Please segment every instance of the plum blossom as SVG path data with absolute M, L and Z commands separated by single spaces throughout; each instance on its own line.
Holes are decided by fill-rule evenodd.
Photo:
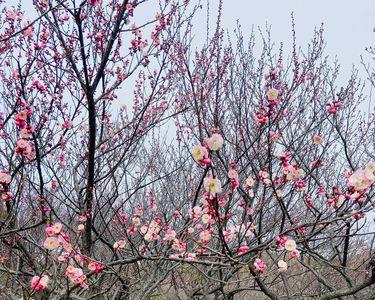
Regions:
M 188 233 L 191 234 L 192 234 L 196 231 L 195 230 L 193 227 L 189 227 L 188 229 Z
M 292 251 L 296 249 L 296 242 L 292 239 L 288 239 L 285 243 L 285 245 L 284 246 L 287 251 Z
M 62 129 L 68 129 L 72 127 L 72 121 L 70 120 L 68 120 L 64 122 L 61 126 Z
M 55 234 L 53 229 L 52 226 L 47 226 L 45 229 L 46 234 L 49 236 L 54 236 L 54 234 Z
M 62 228 L 62 224 L 60 223 L 54 223 L 56 224 L 52 225 L 52 228 L 55 234 L 59 234 L 60 233 Z
M 92 261 L 88 264 L 88 269 L 89 269 L 94 272 L 96 273 L 100 273 L 103 269 L 104 268 L 102 264 L 98 262 Z
M 5 185 L 9 185 L 9 184 L 11 181 L 11 177 L 8 173 L 8 172 L 4 170 L 0 170 L 0 184 Z
M 206 148 L 202 146 L 198 145 L 199 146 L 194 146 L 192 152 L 193 158 L 198 162 L 202 160 L 203 159 L 208 157 L 208 152 Z
M 303 170 L 297 167 L 292 165 L 288 165 L 283 168 L 283 171 L 286 176 L 287 180 L 294 180 L 296 181 L 300 179 L 304 174 Z
M 281 261 L 278 261 L 278 269 L 281 273 L 282 272 L 286 271 L 288 267 L 287 263 L 283 260 L 279 260 Z
M 121 240 L 115 242 L 113 246 L 116 251 L 117 251 L 124 248 L 126 243 L 125 244 L 125 240 L 121 239 Z
M 266 269 L 266 265 L 263 260 L 262 260 L 258 258 L 256 258 L 254 262 L 254 264 L 255 272 L 259 273 L 263 273 Z
M 203 214 L 202 217 L 202 221 L 204 224 L 208 224 L 210 222 L 211 218 L 209 214 Z
M 164 237 L 163 240 L 165 242 L 173 241 L 174 240 L 176 236 L 176 232 L 173 230 L 168 229 L 167 232 L 166 232 Z
M 239 185 L 239 175 L 237 171 L 233 169 L 230 169 L 228 172 L 228 176 L 231 180 L 231 187 L 234 189 L 238 187 Z
M 201 242 L 204 243 L 208 243 L 211 238 L 212 234 L 210 230 L 207 229 L 207 230 L 202 231 L 199 236 Z
M 47 288 L 49 281 L 49 276 L 45 275 L 41 275 L 43 276 L 36 276 L 32 277 L 31 284 L 31 289 L 36 292 L 44 290 Z
M 84 224 L 79 224 L 77 227 L 77 231 L 80 232 L 82 232 L 83 231 L 85 227 Z
M 186 250 L 186 243 L 176 238 L 176 240 L 175 238 L 172 245 L 172 249 L 179 252 L 185 252 Z
M 277 249 L 281 249 L 279 248 L 285 247 L 285 244 L 288 239 L 286 236 L 277 236 L 276 239 L 277 245 Z
M 211 176 L 210 177 L 206 177 L 204 180 L 204 186 L 205 190 L 211 194 L 211 195 L 215 195 L 222 192 L 221 184 L 220 180 Z
M 53 250 L 59 247 L 60 244 L 58 238 L 54 237 L 47 237 L 43 244 L 43 247 L 48 250 Z
M 89 3 L 90 6 L 94 6 L 101 3 L 103 1 L 101 0 L 90 0 Z
M 272 101 L 277 99 L 279 95 L 279 91 L 277 89 L 273 88 L 271 89 L 267 92 L 266 96 L 268 100 Z
M 370 172 L 374 173 L 375 171 L 375 162 L 370 162 L 366 164 L 365 169 Z
M 186 259 L 188 260 L 192 260 L 196 259 L 196 254 L 194 253 L 187 253 Z
M 240 246 L 238 250 L 238 255 L 242 255 L 246 254 L 249 250 L 249 247 L 246 245 L 242 245 L 244 246 Z
M 85 283 L 86 277 L 86 275 L 84 275 L 82 270 L 81 268 L 77 268 L 71 265 L 69 265 L 66 270 L 66 274 L 69 279 L 75 284 L 78 284 L 82 286 L 82 287 L 86 287 L 88 286 L 86 282 Z
M 355 190 L 361 192 L 367 189 L 371 186 L 375 179 L 374 173 L 371 170 L 367 169 L 361 169 L 356 171 L 349 177 L 348 184 L 349 186 L 354 187 Z
M 270 138 L 273 142 L 277 142 L 279 138 L 278 134 L 273 131 L 271 131 L 270 134 Z
M 295 249 L 290 252 L 292 253 L 290 253 L 292 258 L 297 259 L 300 257 L 300 251 L 296 249 Z
M 254 178 L 251 176 L 249 176 L 246 180 L 246 188 L 250 189 L 254 184 L 255 182 Z
M 215 151 L 219 150 L 222 147 L 223 143 L 223 139 L 221 135 L 216 133 L 209 138 L 207 139 L 206 140 L 207 145 L 210 150 Z

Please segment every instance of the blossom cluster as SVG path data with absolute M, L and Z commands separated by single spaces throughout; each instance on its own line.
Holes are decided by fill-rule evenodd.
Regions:
M 33 127 L 29 125 L 27 125 L 27 120 L 30 115 L 30 110 L 28 109 L 22 109 L 15 117 L 15 124 L 19 127 L 21 135 L 17 140 L 17 146 L 14 151 L 18 154 L 20 154 L 29 160 L 33 160 L 35 157 L 35 149 L 33 141 L 31 139 L 31 135 L 33 131 Z
M 9 186 L 11 182 L 11 176 L 8 171 L 4 170 L 0 170 L 0 195 L 1 199 L 5 202 L 8 202 L 12 197 L 13 199 L 13 193 L 9 192 Z

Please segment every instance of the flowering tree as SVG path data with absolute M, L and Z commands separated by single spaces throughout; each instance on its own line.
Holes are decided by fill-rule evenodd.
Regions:
M 263 47 L 257 60 L 253 33 L 247 44 L 239 26 L 234 38 L 226 42 L 220 24 L 220 13 L 214 35 L 203 48 L 193 53 L 191 19 L 197 8 L 185 1 L 39 1 L 33 3 L 39 17 L 29 24 L 23 20 L 22 7 L 4 7 L 1 22 L 1 99 L 0 190 L 2 199 L 0 215 L 0 295 L 8 299 L 144 299 L 158 294 L 169 299 L 301 298 L 341 299 L 353 295 L 371 295 L 375 281 L 375 265 L 372 214 L 374 207 L 374 121 L 372 112 L 366 113 L 359 109 L 364 100 L 363 85 L 355 71 L 345 86 L 338 87 L 339 63 L 330 64 L 324 56 L 323 29 L 318 30 L 305 52 L 294 43 L 290 59 L 285 59 L 283 47 L 276 51 L 267 31 L 262 33 Z M 132 100 L 127 96 L 119 90 L 130 88 L 134 95 Z M 144 15 L 150 10 L 153 14 L 148 20 Z

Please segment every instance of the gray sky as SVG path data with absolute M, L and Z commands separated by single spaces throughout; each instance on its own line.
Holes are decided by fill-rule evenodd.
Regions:
M 364 55 L 367 61 L 371 59 L 365 52 L 365 47 L 373 45 L 375 34 L 372 30 L 375 26 L 375 0 L 369 0 L 255 0 L 223 0 L 223 28 L 234 29 L 238 18 L 244 32 L 251 31 L 252 25 L 264 28 L 266 23 L 272 25 L 272 36 L 274 41 L 278 43 L 283 41 L 286 47 L 290 46 L 291 38 L 291 22 L 290 13 L 294 12 L 298 44 L 303 45 L 312 37 L 314 27 L 319 27 L 322 21 L 325 25 L 325 39 L 327 43 L 326 53 L 332 57 L 336 56 L 342 66 L 342 77 L 347 78 L 353 64 L 360 67 L 360 54 Z M 214 24 L 219 0 L 211 0 L 211 23 Z M 194 20 L 204 26 L 206 13 L 203 9 Z M 27 11 L 31 8 L 31 0 L 20 0 Z M 198 39 L 204 37 L 204 31 L 195 26 Z M 17 4 L 19 0 L 7 0 L 8 4 Z M 201 0 L 204 5 L 207 0 Z M 190 0 L 191 4 L 197 0 Z
M 353 63 L 357 65 L 359 64 L 361 54 L 365 54 L 365 47 L 373 45 L 375 34 L 372 29 L 375 27 L 375 0 L 276 0 L 258 1 L 252 0 L 224 0 L 224 9 L 223 26 L 231 28 L 238 18 L 245 32 L 246 29 L 250 30 L 252 25 L 263 26 L 267 23 L 272 25 L 272 35 L 274 40 L 278 42 L 283 41 L 290 43 L 291 37 L 291 22 L 290 15 L 293 10 L 296 24 L 297 42 L 303 44 L 312 36 L 314 27 L 319 27 L 322 22 L 324 23 L 327 46 L 326 51 L 331 56 L 337 56 L 346 74 L 351 68 Z

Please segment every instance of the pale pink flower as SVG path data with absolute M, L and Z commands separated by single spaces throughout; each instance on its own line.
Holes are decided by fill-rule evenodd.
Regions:
M 279 91 L 276 89 L 273 88 L 271 89 L 267 92 L 266 96 L 268 100 L 272 101 L 277 99 L 279 95 Z
M 124 248 L 126 243 L 125 242 L 124 240 L 120 240 L 116 242 L 115 242 L 113 246 L 115 250 L 118 250 Z
M 89 269 L 94 272 L 97 273 L 101 272 L 103 269 L 103 265 L 100 263 L 93 261 L 91 261 L 88 265 L 88 269 Z
M 370 162 L 366 164 L 365 169 L 368 171 L 373 173 L 374 171 L 375 173 L 375 162 Z
M 84 224 L 79 224 L 77 227 L 77 231 L 80 232 L 82 232 L 85 228 Z
M 206 177 L 204 180 L 204 187 L 206 191 L 213 195 L 215 195 L 222 192 L 220 180 L 211 176 L 210 177 Z
M 292 251 L 296 249 L 296 242 L 292 239 L 288 239 L 285 243 L 285 245 L 284 246 L 287 251 Z
M 62 224 L 60 223 L 54 223 L 56 224 L 52 225 L 53 230 L 55 234 L 59 234 L 60 233 L 62 228 Z
M 31 286 L 32 290 L 37 291 L 41 291 L 47 288 L 47 286 L 49 282 L 49 278 L 47 275 L 43 275 L 40 277 L 41 276 L 36 276 L 32 277 L 31 284 Z
M 232 169 L 231 168 L 228 172 L 228 177 L 232 179 L 238 179 L 239 177 L 238 172 L 236 170 Z
M 54 237 L 47 237 L 43 244 L 43 247 L 48 250 L 53 250 L 59 247 L 59 243 L 60 245 L 58 238 Z
M 277 142 L 279 138 L 278 134 L 273 131 L 271 131 L 270 134 L 270 138 L 273 142 Z
M 210 138 L 206 139 L 206 142 L 209 149 L 213 151 L 217 151 L 218 150 L 222 147 L 223 143 L 223 139 L 221 135 L 214 133 Z
M 71 244 L 68 240 L 68 237 L 63 237 L 61 234 L 60 236 L 59 234 L 58 239 L 61 245 L 65 251 L 70 252 L 73 250 L 73 246 Z
M 176 232 L 174 230 L 170 230 L 170 228 L 165 234 L 165 236 L 163 240 L 166 241 L 172 241 L 174 240 L 176 236 Z
M 287 263 L 283 260 L 279 260 L 281 261 L 278 261 L 278 269 L 281 273 L 282 272 L 286 271 L 288 267 Z
M 249 188 L 250 188 L 254 185 L 255 181 L 253 177 L 251 176 L 249 176 L 246 180 L 246 187 Z
M 360 169 L 353 173 L 349 178 L 348 182 L 349 186 L 353 186 L 356 191 L 363 191 L 369 188 L 374 181 L 375 178 L 374 173 L 368 170 L 364 170 Z
M 11 181 L 11 176 L 5 171 L 1 170 L 0 173 L 0 184 L 3 184 L 8 185 Z
M 69 265 L 66 270 L 66 274 L 71 281 L 75 284 L 79 284 L 84 287 L 86 287 L 88 286 L 86 282 L 85 283 L 86 277 L 86 275 L 84 275 L 82 269 L 80 268 L 75 268 L 74 266 L 70 265 Z
M 187 255 L 186 259 L 188 260 L 192 260 L 196 259 L 196 254 L 194 253 L 187 253 Z
M 199 236 L 199 237 L 201 241 L 201 242 L 206 243 L 211 239 L 211 231 L 209 230 L 205 230 L 201 232 Z
M 201 216 L 203 212 L 202 211 L 202 207 L 198 206 L 194 206 L 196 207 L 193 207 L 193 211 L 194 215 L 199 216 Z
M 183 242 L 178 239 L 174 239 L 172 246 L 172 249 L 176 251 L 183 252 L 187 251 L 186 250 L 186 243 Z
M 147 233 L 149 226 L 145 224 L 146 225 L 141 226 L 140 230 L 139 228 L 140 233 L 144 234 L 143 235 Z
M 199 146 L 194 146 L 192 151 L 192 155 L 195 161 L 196 160 L 198 162 L 207 157 L 208 157 L 208 152 L 206 148 L 202 146 L 198 145 Z
M 203 214 L 202 217 L 202 221 L 204 224 L 208 224 L 209 223 L 211 218 L 209 214 Z

